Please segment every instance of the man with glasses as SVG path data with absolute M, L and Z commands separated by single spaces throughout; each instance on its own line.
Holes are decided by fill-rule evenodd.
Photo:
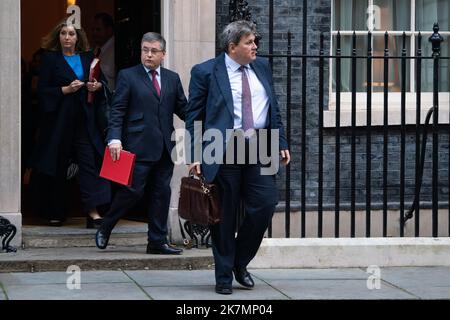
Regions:
M 104 216 L 102 224 L 98 230 L 95 237 L 97 248 L 106 249 L 110 235 L 115 225 L 142 196 L 147 185 L 150 189 L 150 195 L 148 199 L 148 238 L 147 253 L 154 254 L 180 254 L 182 250 L 169 245 L 167 239 L 168 230 L 167 223 L 171 192 L 170 185 L 174 165 L 170 156 L 174 145 L 171 136 L 174 130 L 173 123 L 173 114 L 177 115 L 184 120 L 187 101 L 185 97 L 181 82 L 178 74 L 162 67 L 161 63 L 165 57 L 166 40 L 160 34 L 151 32 L 144 34 L 141 43 L 141 64 L 119 71 L 115 94 L 112 103 L 107 139 L 111 156 L 114 161 L 120 159 L 120 151 L 124 149 L 137 155 L 133 174 L 131 187 L 121 186 L 116 193 L 108 213 Z

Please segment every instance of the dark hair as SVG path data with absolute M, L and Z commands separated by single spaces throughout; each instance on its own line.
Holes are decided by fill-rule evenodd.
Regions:
M 56 26 L 52 31 L 44 37 L 42 39 L 41 48 L 52 51 L 58 51 L 62 50 L 62 49 L 59 37 L 60 32 L 63 28 L 68 26 L 66 18 Z M 82 52 L 87 51 L 90 49 L 88 40 L 86 34 L 82 28 L 78 29 L 74 27 L 77 35 L 77 41 L 76 45 L 75 50 Z
M 112 27 L 110 28 L 114 29 L 114 22 L 112 16 L 104 12 L 100 12 L 102 13 L 98 13 L 94 16 L 94 20 L 101 20 L 104 27 Z
M 161 50 L 165 51 L 166 49 L 166 42 L 164 38 L 161 34 L 153 32 L 148 32 L 144 34 L 141 41 L 141 47 L 143 42 L 154 42 L 156 41 L 160 43 L 160 46 Z
M 239 20 L 231 23 L 226 26 L 222 32 L 219 37 L 220 47 L 223 51 L 228 52 L 228 48 L 231 43 L 238 44 L 243 36 L 246 36 L 250 34 L 256 34 L 256 25 L 252 22 L 244 20 Z

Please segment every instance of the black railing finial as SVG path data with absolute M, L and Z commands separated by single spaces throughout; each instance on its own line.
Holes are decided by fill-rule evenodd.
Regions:
M 244 0 L 230 0 L 229 9 L 229 14 L 230 22 L 233 22 L 239 20 L 244 20 L 251 21 L 251 14 L 248 6 L 248 2 Z
M 256 21 L 252 20 L 252 17 L 249 6 L 248 7 L 248 2 L 244 0 L 230 0 L 229 5 L 229 16 L 230 22 L 238 21 L 239 20 L 243 20 L 250 21 L 257 25 Z M 256 42 L 258 46 L 258 43 L 261 38 L 260 34 L 257 31 L 256 36 Z
M 442 36 L 439 33 L 439 25 L 438 23 L 434 23 L 433 30 L 434 31 L 433 35 L 430 36 L 429 40 L 432 44 L 433 57 L 434 56 L 440 56 L 441 50 L 441 44 L 444 40 Z

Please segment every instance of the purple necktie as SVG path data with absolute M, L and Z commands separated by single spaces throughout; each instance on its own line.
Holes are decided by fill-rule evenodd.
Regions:
M 157 73 L 157 71 L 155 70 L 151 70 L 152 80 L 153 85 L 157 93 L 158 97 L 160 97 L 160 87 L 156 77 Z
M 245 69 L 246 69 L 246 66 L 242 66 L 239 68 L 242 73 L 242 128 L 245 132 L 249 129 L 253 129 L 254 127 L 252 107 L 252 100 L 249 82 Z

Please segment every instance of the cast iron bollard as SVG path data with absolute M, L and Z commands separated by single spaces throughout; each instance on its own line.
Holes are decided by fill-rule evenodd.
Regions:
M 182 225 L 180 221 L 181 232 L 184 240 L 184 244 L 188 249 L 193 248 L 203 249 L 207 249 L 211 247 L 211 237 L 210 230 L 209 226 L 201 226 L 203 225 L 192 224 L 188 221 L 184 221 Z M 187 233 L 190 239 L 186 238 L 184 231 Z
M 17 249 L 9 245 L 9 244 L 14 237 L 17 231 L 16 227 L 15 226 L 11 224 L 9 220 L 1 216 L 0 217 L 0 238 L 3 238 L 2 243 L 2 251 L 11 252 L 15 252 L 18 250 Z

